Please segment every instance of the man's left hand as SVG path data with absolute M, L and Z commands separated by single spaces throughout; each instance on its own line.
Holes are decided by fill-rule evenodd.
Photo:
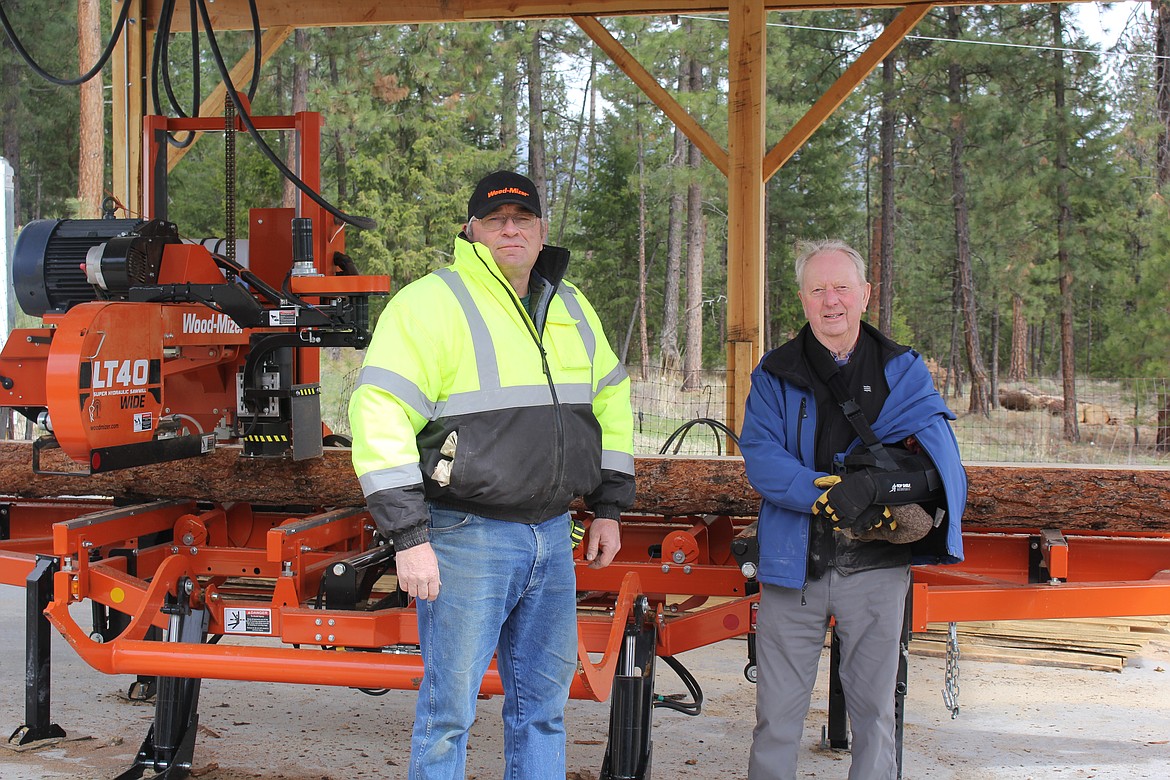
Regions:
M 609 518 L 595 518 L 590 525 L 585 556 L 590 568 L 599 569 L 608 566 L 613 560 L 621 546 L 620 535 L 620 523 L 616 520 Z

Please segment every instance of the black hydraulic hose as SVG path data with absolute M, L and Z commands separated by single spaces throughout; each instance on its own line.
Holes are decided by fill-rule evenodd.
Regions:
M 375 221 L 367 217 L 348 215 L 329 203 L 318 193 L 313 190 L 291 171 L 266 143 L 256 128 L 236 91 L 228 69 L 219 49 L 211 23 L 205 0 L 196 0 L 202 18 L 214 59 L 228 93 L 236 107 L 239 118 L 260 150 L 279 171 L 303 193 L 340 221 L 359 229 L 374 229 L 378 225 Z
M 660 656 L 676 673 L 685 685 L 692 698 L 691 702 L 680 702 L 676 697 L 655 695 L 653 702 L 653 708 L 661 707 L 671 709 L 693 716 L 701 714 L 703 695 L 698 682 L 682 663 L 672 656 Z
M 46 71 L 34 60 L 21 43 L 0 3 L 0 23 L 3 27 L 12 45 L 32 70 L 44 79 L 60 86 L 76 86 L 86 82 L 91 79 L 100 72 L 108 60 L 122 32 L 127 20 L 131 3 L 125 2 L 114 29 L 103 52 L 94 66 L 88 71 L 74 79 L 62 79 L 54 76 Z

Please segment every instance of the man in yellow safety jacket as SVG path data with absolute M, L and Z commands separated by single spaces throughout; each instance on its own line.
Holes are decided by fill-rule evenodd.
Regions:
M 564 708 L 577 662 L 576 597 L 568 505 L 579 495 L 593 513 L 584 556 L 597 568 L 608 565 L 620 547 L 619 513 L 633 504 L 632 418 L 628 375 L 608 344 L 595 311 L 578 289 L 563 279 L 569 252 L 544 244 L 548 230 L 534 183 L 522 175 L 501 170 L 480 180 L 471 198 L 464 230 L 455 240 L 454 263 L 406 286 L 394 296 L 380 318 L 350 404 L 354 466 L 376 525 L 393 542 L 399 587 L 416 599 L 423 669 L 412 741 L 409 780 L 464 778 L 466 745 L 480 683 L 494 652 L 504 689 L 505 776 L 534 780 L 565 777 Z

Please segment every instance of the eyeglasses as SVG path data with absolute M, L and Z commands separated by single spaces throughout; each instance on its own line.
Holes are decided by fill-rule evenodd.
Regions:
M 472 218 L 481 224 L 486 231 L 495 232 L 503 229 L 509 220 L 519 229 L 524 230 L 532 228 L 537 222 L 539 218 L 535 214 L 525 212 L 506 215 L 491 215 L 481 219 L 477 218 Z

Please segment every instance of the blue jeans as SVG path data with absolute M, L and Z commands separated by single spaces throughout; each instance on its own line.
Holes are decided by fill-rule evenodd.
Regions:
M 506 780 L 565 779 L 564 710 L 577 663 L 576 592 L 568 513 L 532 526 L 431 507 L 430 541 L 437 557 L 442 585 L 437 600 L 417 602 L 418 625 L 424 672 L 420 686 L 412 739 L 409 780 L 464 780 L 468 732 L 474 721 L 477 696 L 483 676 L 495 652 L 505 695 L 503 706 L 505 773 Z

